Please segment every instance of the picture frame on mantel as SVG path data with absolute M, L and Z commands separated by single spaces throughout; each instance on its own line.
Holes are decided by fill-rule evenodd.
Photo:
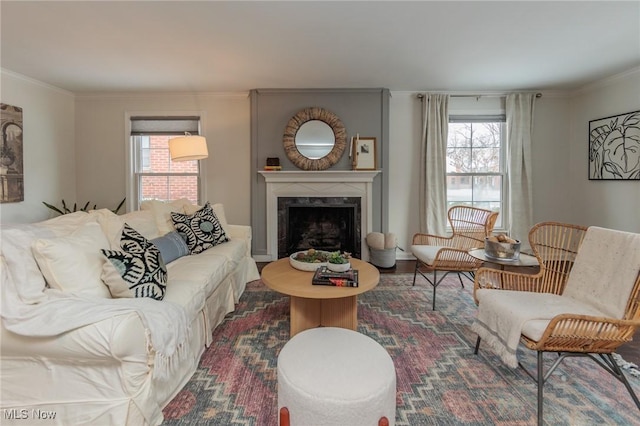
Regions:
M 377 170 L 377 156 L 376 137 L 364 137 L 356 136 L 352 138 L 352 160 L 353 170 Z

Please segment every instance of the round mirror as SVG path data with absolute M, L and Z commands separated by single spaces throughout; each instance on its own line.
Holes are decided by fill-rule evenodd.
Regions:
M 290 119 L 286 127 L 283 142 L 286 155 L 298 168 L 305 170 L 325 170 L 338 162 L 346 147 L 346 131 L 342 122 L 334 113 L 322 108 L 306 108 Z
M 318 159 L 323 157 L 330 153 L 335 144 L 335 136 L 331 127 L 321 120 L 311 120 L 301 125 L 295 136 L 295 144 L 300 154 L 310 159 Z

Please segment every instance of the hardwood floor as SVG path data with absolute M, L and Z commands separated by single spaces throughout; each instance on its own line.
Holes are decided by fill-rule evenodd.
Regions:
M 634 337 L 634 341 L 633 341 L 621 346 L 617 351 L 626 361 L 639 365 L 640 365 L 640 331 L 638 331 Z M 396 267 L 394 271 L 386 271 L 383 273 L 394 273 L 398 274 L 403 273 L 414 273 L 415 261 L 405 260 L 396 262 Z M 259 271 L 267 263 L 258 263 Z

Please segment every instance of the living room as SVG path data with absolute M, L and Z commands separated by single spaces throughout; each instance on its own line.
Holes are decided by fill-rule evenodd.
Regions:
M 419 231 L 418 178 L 423 115 L 419 93 L 450 93 L 450 111 L 504 114 L 504 96 L 515 91 L 541 93 L 535 102 L 532 147 L 533 222 L 552 221 L 601 226 L 640 234 L 640 190 L 636 181 L 593 180 L 589 178 L 589 121 L 640 110 L 640 10 L 637 2 L 565 2 L 541 5 L 531 2 L 412 2 L 398 6 L 398 2 L 332 2 L 326 7 L 317 2 L 261 2 L 234 6 L 232 2 L 168 2 L 164 5 L 123 2 L 111 5 L 69 2 L 2 2 L 2 42 L 1 103 L 21 107 L 24 121 L 24 201 L 0 204 L 1 224 L 37 222 L 54 216 L 42 203 L 77 202 L 112 208 L 127 196 L 127 211 L 131 209 L 127 168 L 129 134 L 127 118 L 138 113 L 152 114 L 201 113 L 203 135 L 207 138 L 209 157 L 203 161 L 205 201 L 224 204 L 227 216 L 237 225 L 255 225 L 254 212 L 267 208 L 252 198 L 252 185 L 267 156 L 287 160 L 283 149 L 258 158 L 254 156 L 252 91 L 340 93 L 344 98 L 367 90 L 386 94 L 388 122 L 374 116 L 385 151 L 383 172 L 389 189 L 386 206 L 378 206 L 376 231 L 394 232 L 398 240 L 397 260 L 409 260 L 412 235 Z M 297 18 L 297 25 L 267 42 L 281 45 L 267 61 L 261 53 L 261 31 L 273 33 Z M 448 61 L 455 66 L 439 72 L 438 54 L 447 49 L 463 52 Z M 525 31 L 522 39 L 530 43 L 523 52 L 507 43 L 518 27 Z M 507 30 L 483 32 L 473 21 L 487 20 L 497 27 L 511 17 Z M 503 35 L 494 50 L 503 53 L 484 63 L 480 52 Z M 305 27 L 300 22 L 303 16 L 316 16 L 309 39 L 302 40 Z M 374 136 L 346 120 L 347 136 Z M 388 36 L 389 44 L 366 44 L 365 30 L 376 31 L 375 43 Z M 267 260 L 266 243 L 254 247 L 257 260 Z M 266 242 L 266 229 L 254 227 L 257 241 Z M 281 146 L 282 132 L 264 144 Z M 193 51 L 183 52 L 185 38 L 193 43 Z M 442 50 L 430 51 L 427 44 L 443 44 Z M 328 51 L 340 51 L 344 56 L 323 56 Z M 206 34 L 207 25 L 218 30 L 211 36 Z M 340 40 L 354 40 L 345 47 L 339 47 Z M 389 54 L 404 50 L 404 59 Z M 319 18 L 334 19 L 324 27 Z M 230 40 L 241 39 L 244 50 Z M 384 62 L 394 62 L 390 68 L 380 68 Z M 302 107 L 322 105 L 295 105 L 293 113 Z M 405 48 L 406 40 L 420 38 Z M 234 72 L 245 79 L 236 83 Z M 343 32 L 354 24 L 357 31 Z M 458 31 L 468 25 L 471 32 Z M 252 36 L 251 28 L 262 29 Z M 425 33 L 415 31 L 423 24 Z

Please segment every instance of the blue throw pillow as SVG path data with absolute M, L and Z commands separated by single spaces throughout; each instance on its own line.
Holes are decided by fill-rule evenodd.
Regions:
M 176 230 L 161 237 L 150 240 L 158 249 L 166 265 L 167 264 L 183 256 L 189 255 L 189 249 L 184 240 Z

